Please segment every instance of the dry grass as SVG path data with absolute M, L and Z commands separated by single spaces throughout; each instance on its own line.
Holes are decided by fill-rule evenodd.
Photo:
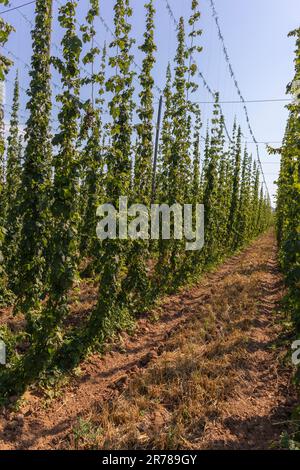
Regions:
M 69 447 L 77 448 L 128 449 L 183 449 L 210 448 L 220 439 L 234 441 L 235 437 L 231 435 L 224 422 L 228 416 L 228 409 L 235 401 L 242 408 L 241 413 L 245 413 L 249 403 L 250 386 L 262 378 L 257 376 L 259 367 L 259 355 L 248 360 L 251 353 L 251 342 L 257 341 L 256 333 L 262 287 L 267 275 L 262 262 L 266 263 L 271 250 L 263 246 L 250 260 L 237 271 L 221 279 L 212 289 L 212 297 L 207 305 L 199 305 L 196 300 L 189 305 L 193 317 L 184 323 L 168 342 L 162 355 L 145 370 L 130 381 L 127 390 L 117 397 L 95 408 L 81 421 L 69 438 Z M 268 324 L 264 333 L 266 341 L 272 340 L 273 322 L 261 316 Z

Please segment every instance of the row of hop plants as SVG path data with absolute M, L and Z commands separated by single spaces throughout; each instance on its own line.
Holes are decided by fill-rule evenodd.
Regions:
M 269 149 L 271 154 L 280 154 L 281 158 L 280 174 L 278 179 L 276 225 L 279 248 L 279 259 L 285 278 L 288 292 L 283 302 L 283 306 L 294 326 L 295 337 L 298 339 L 300 328 L 300 28 L 289 33 L 290 37 L 296 37 L 295 64 L 295 75 L 292 81 L 287 85 L 287 94 L 294 94 L 294 101 L 287 106 L 289 114 L 284 137 L 282 147 L 277 149 Z M 299 449 L 300 434 L 299 429 L 300 404 L 293 409 L 294 433 L 284 435 L 283 444 L 290 449 Z M 299 386 L 300 370 L 298 366 L 295 375 L 295 381 Z
M 281 164 L 280 173 L 278 181 L 277 202 L 277 215 L 276 220 L 277 234 L 280 250 L 280 261 L 282 269 L 286 276 L 286 281 L 289 291 L 287 298 L 287 304 L 288 310 L 291 314 L 296 327 L 297 335 L 300 330 L 300 28 L 289 33 L 289 36 L 296 38 L 295 63 L 295 76 L 287 88 L 287 93 L 294 95 L 295 99 L 287 107 L 289 115 L 282 147 L 278 149 L 270 149 L 270 153 L 279 153 L 281 157 Z
M 0 247 L 2 246 L 4 239 L 4 232 L 3 228 L 4 222 L 3 214 L 4 210 L 4 201 L 3 196 L 5 180 L 5 168 L 4 164 L 5 144 L 5 140 L 4 135 L 5 131 L 4 122 L 4 114 L 3 105 L 0 101 Z M 0 18 L 0 47 L 4 46 L 7 42 L 10 34 L 13 30 L 12 26 Z M 1 93 L 5 77 L 13 63 L 8 58 L 0 54 L 0 79 Z M 6 282 L 5 272 L 3 268 L 3 256 L 0 250 L 0 307 L 7 295 L 5 286 Z M 8 0 L 0 0 L 0 5 L 8 6 Z
M 32 53 L 27 108 L 29 114 L 23 143 L 19 131 L 19 80 L 16 76 L 8 139 L 4 138 L 2 112 L 0 167 L 0 244 L 2 256 L 0 286 L 0 303 L 11 303 L 15 314 L 24 317 L 24 331 L 11 342 L 7 366 L 0 369 L 2 397 L 24 391 L 25 387 L 46 371 L 71 369 L 93 348 L 100 346 L 116 332 L 129 327 L 137 314 L 148 309 L 158 297 L 196 278 L 211 266 L 243 247 L 269 227 L 272 222 L 271 205 L 261 186 L 259 169 L 247 148 L 243 148 L 241 127 L 235 122 L 230 143 L 226 142 L 224 120 L 216 93 L 212 121 L 207 127 L 203 155 L 201 151 L 202 131 L 201 111 L 192 98 L 197 89 L 195 55 L 201 54 L 199 21 L 201 17 L 197 0 L 191 1 L 191 14 L 187 24 L 180 18 L 177 34 L 177 49 L 173 68 L 168 64 L 163 96 L 164 106 L 157 169 L 153 172 L 155 106 L 153 69 L 156 61 L 157 47 L 155 40 L 155 9 L 152 0 L 145 4 L 145 31 L 140 49 L 143 59 L 139 75 L 133 72 L 133 43 L 130 21 L 133 13 L 129 0 L 114 0 L 114 39 L 101 50 L 95 46 L 95 19 L 99 14 L 99 0 L 90 0 L 85 22 L 78 28 L 76 16 L 77 1 L 66 0 L 59 10 L 58 22 L 63 32 L 61 57 L 51 57 L 52 0 L 36 0 L 35 28 L 32 32 Z M 97 206 L 108 202 L 118 208 L 120 196 L 127 196 L 129 201 L 142 203 L 149 207 L 151 203 L 204 203 L 206 236 L 204 249 L 197 252 L 186 252 L 182 241 L 108 240 L 101 242 L 96 237 Z M 66 326 L 70 314 L 70 294 L 83 276 L 89 276 L 99 287 L 98 299 L 95 306 L 78 327 Z M 52 98 L 51 75 L 53 66 L 59 74 L 62 90 L 57 97 L 59 127 L 54 136 L 51 127 Z M 0 40 L 3 45 L 12 29 L 2 22 Z M 2 56 L 0 79 L 4 80 L 10 65 Z M 82 87 L 92 90 L 92 98 L 82 101 Z M 92 74 L 81 75 L 82 65 L 91 66 Z M 138 81 L 138 104 L 134 101 L 135 82 Z M 25 341 L 26 349 L 18 347 L 18 341 Z M 106 92 L 110 97 L 106 108 L 104 97 Z M 6 327 L 1 336 L 10 336 Z M 110 120 L 103 119 L 108 110 Z M 133 124 L 134 115 L 138 122 Z

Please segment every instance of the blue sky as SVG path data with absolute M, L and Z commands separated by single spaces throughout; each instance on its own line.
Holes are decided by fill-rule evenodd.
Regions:
M 300 0 L 214 0 L 219 17 L 220 23 L 231 61 L 242 92 L 246 100 L 264 100 L 285 98 L 286 85 L 293 78 L 294 38 L 286 38 L 289 31 L 300 26 Z M 233 101 L 239 99 L 225 61 L 208 0 L 200 0 L 202 37 L 199 42 L 203 47 L 203 52 L 198 57 L 198 66 L 212 89 L 220 92 L 220 101 Z M 34 5 L 29 5 L 20 10 L 5 14 L 5 18 L 15 26 L 16 32 L 11 37 L 7 46 L 10 51 L 21 60 L 15 59 L 15 65 L 9 73 L 6 89 L 6 111 L 11 106 L 12 80 L 18 67 L 22 86 L 21 95 L 21 122 L 24 123 L 26 118 L 26 96 L 25 91 L 28 85 L 28 68 L 31 52 L 30 24 L 34 19 Z M 287 118 L 287 112 L 284 102 L 247 103 L 252 128 L 258 142 L 274 142 L 273 146 L 278 146 L 283 136 Z M 176 45 L 176 33 L 174 24 L 168 13 L 165 0 L 154 0 L 157 11 L 156 28 L 156 41 L 158 45 L 157 60 L 154 73 L 156 85 L 163 89 L 167 62 L 173 63 Z M 136 62 L 141 64 L 142 56 L 136 47 L 141 43 L 144 30 L 144 0 L 130 0 L 134 13 L 132 20 L 133 34 L 137 41 L 134 51 Z M 261 158 L 268 186 L 273 198 L 277 187 L 273 183 L 277 178 L 279 166 L 279 157 L 268 156 L 265 145 L 259 144 Z M 247 128 L 244 111 L 241 104 L 223 104 L 223 109 L 228 127 L 232 128 L 232 124 L 235 114 L 242 127 L 244 136 L 243 141 L 248 142 L 249 151 L 255 150 Z M 176 18 L 183 16 L 187 21 L 190 11 L 191 0 L 168 0 Z M 109 26 L 113 29 L 113 0 L 100 0 L 101 14 Z M 54 0 L 53 54 L 59 54 L 58 49 L 61 33 L 57 21 L 58 0 Z M 97 41 L 102 45 L 105 40 L 108 44 L 111 39 L 110 33 L 106 31 L 101 21 L 97 20 Z M 197 101 L 211 101 L 211 97 L 199 81 L 200 85 L 193 99 Z M 201 108 L 205 134 L 206 121 L 211 117 L 212 104 L 203 104 Z M 87 1 L 79 0 L 78 21 L 82 21 L 88 5 Z M 53 79 L 53 92 L 58 92 L 59 78 L 54 74 Z M 23 4 L 26 0 L 11 0 L 11 7 Z M 57 111 L 54 107 L 54 120 Z

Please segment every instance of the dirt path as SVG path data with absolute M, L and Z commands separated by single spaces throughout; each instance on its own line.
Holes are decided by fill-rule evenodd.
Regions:
M 273 442 L 278 443 L 281 433 L 288 427 L 285 423 L 296 400 L 295 391 L 290 383 L 291 369 L 282 362 L 289 345 L 273 348 L 274 344 L 283 331 L 276 307 L 284 292 L 276 261 L 276 249 L 274 237 L 272 233 L 262 237 L 241 254 L 230 259 L 216 271 L 205 276 L 197 286 L 165 300 L 155 314 L 160 316 L 158 321 L 140 320 L 134 336 L 123 335 L 119 343 L 111 346 L 103 358 L 95 354 L 81 365 L 77 378 L 63 390 L 61 396 L 48 402 L 36 395 L 27 394 L 19 412 L 3 411 L 0 418 L 0 449 L 36 449 L 76 447 L 135 448 L 268 448 Z M 78 418 L 89 426 L 78 430 Z

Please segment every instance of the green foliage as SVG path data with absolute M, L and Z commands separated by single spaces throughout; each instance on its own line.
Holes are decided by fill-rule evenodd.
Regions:
M 185 43 L 185 30 L 184 19 L 180 17 L 177 36 L 177 49 L 175 59 L 175 67 L 172 92 L 168 82 L 165 91 L 165 95 L 167 99 L 166 114 L 164 120 L 164 127 L 162 137 L 163 162 L 166 167 L 162 172 L 163 180 L 167 178 L 163 199 L 171 206 L 175 203 L 183 204 L 190 200 L 192 183 L 192 170 L 190 150 L 190 136 L 189 103 L 187 97 L 188 84 L 187 77 L 188 69 L 187 60 L 188 56 Z M 160 278 L 164 274 L 164 284 L 169 285 L 172 278 L 180 272 L 181 265 L 182 241 L 172 240 L 167 242 L 162 241 L 160 244 L 160 258 L 158 266 L 158 274 Z M 168 68 L 167 79 L 170 80 L 170 71 Z
M 139 78 L 141 87 L 140 98 L 140 106 L 137 111 L 138 116 L 140 121 L 136 128 L 137 132 L 137 143 L 135 151 L 135 157 L 134 178 L 132 196 L 133 202 L 143 204 L 149 209 L 152 195 L 152 164 L 154 147 L 153 142 L 153 119 L 154 115 L 153 92 L 154 80 L 151 73 L 155 63 L 155 58 L 154 54 L 157 49 L 154 40 L 154 19 L 155 11 L 152 0 L 145 5 L 146 13 L 146 29 L 144 35 L 144 42 L 139 48 L 144 54 L 142 69 Z M 127 259 L 128 271 L 127 275 L 122 287 L 126 304 L 130 305 L 131 309 L 135 309 L 136 305 L 140 308 L 143 298 L 144 304 L 144 308 L 147 308 L 147 300 L 149 289 L 149 281 L 148 277 L 147 264 L 149 260 L 149 241 L 137 240 L 132 243 Z
M 191 160 L 189 152 L 189 148 L 190 144 L 189 137 L 188 112 L 189 108 L 186 96 L 187 84 L 186 75 L 188 71 L 187 60 L 187 56 L 185 42 L 185 34 L 184 19 L 180 17 L 177 37 L 178 43 L 177 52 L 175 58 L 175 75 L 173 84 L 174 92 L 172 96 L 172 127 L 171 131 L 173 136 L 171 147 L 171 158 L 169 162 L 169 189 L 168 200 L 171 206 L 174 202 L 181 203 L 186 202 L 191 183 Z
M 13 292 L 15 289 L 15 280 L 18 276 L 17 265 L 18 260 L 17 255 L 18 246 L 20 241 L 20 235 L 22 224 L 22 219 L 19 208 L 20 201 L 21 179 L 22 168 L 21 163 L 19 125 L 19 80 L 17 74 L 15 82 L 14 93 L 9 133 L 7 141 L 7 160 L 6 169 L 5 200 L 6 209 L 5 213 L 6 229 L 3 250 L 4 260 L 9 280 L 9 287 Z
M 62 41 L 63 59 L 56 58 L 52 61 L 61 74 L 62 93 L 58 95 L 57 101 L 61 103 L 61 109 L 58 117 L 60 125 L 58 133 L 53 137 L 53 144 L 58 146 L 58 152 L 54 159 L 54 169 L 53 202 L 51 208 L 53 223 L 51 238 L 49 246 L 51 250 L 49 256 L 51 267 L 49 279 L 50 286 L 48 300 L 41 319 L 37 326 L 37 341 L 44 341 L 46 348 L 50 346 L 49 355 L 51 355 L 56 343 L 60 341 L 59 327 L 67 312 L 67 294 L 73 283 L 78 257 L 78 230 L 79 218 L 77 200 L 79 193 L 80 159 L 76 146 L 79 133 L 78 120 L 80 116 L 81 106 L 79 98 L 81 81 L 80 77 L 79 62 L 83 44 L 76 34 L 76 10 L 77 2 L 69 1 L 59 9 L 59 21 L 65 32 Z
M 251 157 L 249 157 L 247 149 L 245 149 L 243 161 L 242 166 L 241 185 L 241 189 L 240 194 L 238 215 L 237 247 L 241 247 L 251 239 L 249 231 L 251 228 L 251 208 L 250 204 L 251 198 L 251 179 L 252 161 Z
M 223 140 L 223 120 L 222 122 L 219 101 L 219 95 L 216 94 L 209 147 L 205 169 L 206 172 L 205 177 L 204 205 L 205 203 L 205 233 L 206 241 L 204 250 L 207 264 L 216 261 L 218 237 L 217 239 L 218 228 L 217 224 L 219 219 L 219 215 L 220 209 L 218 199 L 218 184 L 219 176 L 218 172 L 223 150 L 222 144 Z
M 109 63 L 116 73 L 107 81 L 106 88 L 112 95 L 109 105 L 112 122 L 109 129 L 110 135 L 110 143 L 106 157 L 107 170 L 106 179 L 106 194 L 108 202 L 118 208 L 120 195 L 129 196 L 131 186 L 131 149 L 132 127 L 132 112 L 134 107 L 132 97 L 134 90 L 132 84 L 134 73 L 130 70 L 133 58 L 130 52 L 134 41 L 130 37 L 131 26 L 128 22 L 133 13 L 128 0 L 116 0 L 114 8 L 114 23 L 115 27 L 114 40 L 110 45 L 110 50 L 115 50 L 115 54 L 109 58 Z M 104 338 L 115 324 L 126 314 L 126 310 L 117 302 L 122 294 L 121 287 L 128 244 L 118 240 L 106 240 L 103 244 L 103 259 L 100 281 L 100 288 L 97 306 L 92 314 L 86 334 L 88 341 L 92 341 L 98 337 Z
M 2 19 L 4 18 L 0 18 L 0 46 L 4 46 L 8 40 L 9 36 L 11 32 L 15 31 L 13 27 L 9 24 Z M 5 77 L 8 72 L 11 65 L 12 65 L 12 61 L 0 53 L 0 82 L 4 81 Z M 0 4 L 5 5 L 5 6 L 9 4 L 9 0 L 0 0 Z M 0 153 L 2 151 L 0 146 Z M 1 105 L 2 107 L 2 102 Z
M 232 189 L 231 204 L 228 222 L 228 230 L 230 234 L 231 240 L 231 244 L 233 249 L 237 248 L 238 242 L 238 235 L 239 213 L 240 187 L 241 165 L 241 128 L 239 127 L 237 131 L 237 136 L 236 141 L 232 149 L 233 153 L 232 155 L 233 167 L 233 176 Z
M 197 29 L 197 24 L 201 18 L 201 14 L 199 10 L 199 4 L 198 0 L 192 0 L 191 7 L 191 15 L 189 21 L 189 25 L 191 29 L 188 35 L 190 41 L 190 45 L 187 51 L 187 56 L 189 59 L 188 73 L 187 90 L 187 100 L 189 96 L 189 91 L 194 92 L 198 89 L 198 85 L 196 82 L 192 81 L 192 77 L 195 77 L 198 67 L 193 58 L 193 54 L 196 52 L 200 53 L 203 48 L 195 44 L 197 38 L 201 37 L 202 33 L 202 29 Z
M 139 48 L 145 55 L 143 62 L 142 70 L 139 78 L 141 86 L 140 99 L 141 100 L 139 109 L 137 111 L 140 121 L 137 127 L 138 140 L 135 157 L 134 194 L 134 196 L 139 198 L 139 202 L 143 204 L 149 205 L 151 196 L 152 170 L 153 144 L 153 119 L 154 115 L 153 96 L 153 92 L 154 80 L 152 76 L 152 72 L 155 62 L 154 54 L 157 49 L 154 40 L 154 17 L 155 11 L 152 0 L 145 5 L 146 11 L 146 31 L 144 34 L 144 43 Z
M 201 170 L 200 167 L 200 150 L 201 130 L 202 126 L 200 109 L 198 107 L 196 110 L 195 128 L 194 132 L 193 153 L 193 170 L 192 193 L 192 201 L 194 205 L 201 202 L 200 179 Z
M 280 248 L 280 258 L 282 267 L 286 275 L 287 283 L 290 289 L 290 308 L 293 313 L 297 329 L 299 331 L 300 323 L 300 217 L 300 148 L 299 144 L 300 128 L 300 93 L 299 89 L 300 77 L 300 29 L 297 29 L 288 35 L 296 38 L 296 42 L 295 75 L 293 81 L 287 86 L 287 93 L 293 93 L 295 97 L 295 101 L 288 105 L 289 115 L 284 141 L 281 150 L 281 165 L 280 174 L 278 182 L 278 203 L 276 219 L 277 219 L 277 231 Z
M 34 319 L 40 310 L 40 302 L 45 292 L 45 284 L 48 268 L 46 260 L 46 249 L 49 236 L 49 214 L 50 200 L 52 151 L 50 133 L 51 98 L 50 79 L 50 41 L 52 22 L 52 0 L 37 0 L 36 5 L 35 27 L 32 32 L 33 50 L 30 75 L 31 79 L 28 93 L 29 99 L 27 106 L 30 116 L 26 125 L 26 146 L 24 154 L 24 165 L 22 175 L 19 210 L 19 216 L 23 220 L 20 243 L 18 249 L 18 272 L 15 290 L 17 297 L 17 304 L 16 309 L 23 312 L 27 319 L 29 331 L 33 327 Z
M 3 103 L 0 101 L 0 305 L 5 302 L 7 296 L 6 275 L 3 265 L 4 257 L 3 259 L 2 248 L 5 234 L 4 227 L 5 205 L 5 174 L 4 157 L 5 149 L 4 126 L 4 116 Z M 10 33 L 15 29 L 1 18 L 0 19 L 0 48 L 5 45 L 8 40 Z M 2 87 L 3 83 L 11 65 L 12 65 L 12 61 L 0 53 L 0 87 Z M 8 5 L 8 0 L 0 0 L 0 4 Z
M 94 23 L 95 17 L 99 12 L 99 6 L 98 1 L 93 0 L 90 5 L 86 20 L 87 24 L 80 27 L 83 33 L 83 43 L 89 43 L 91 48 L 83 58 L 83 63 L 88 64 L 92 64 L 92 75 L 81 80 L 83 85 L 91 85 L 92 91 L 91 99 L 84 104 L 84 116 L 80 134 L 80 140 L 85 142 L 84 148 L 81 155 L 81 167 L 82 177 L 81 194 L 79 203 L 82 214 L 80 228 L 80 252 L 82 256 L 87 257 L 94 260 L 99 254 L 100 249 L 99 242 L 96 237 L 96 227 L 97 223 L 96 214 L 97 209 L 104 197 L 104 147 L 102 144 L 103 132 L 101 118 L 102 120 L 104 85 L 105 79 L 106 57 L 106 44 L 103 49 L 101 65 L 99 72 L 94 72 L 94 64 L 100 51 L 97 48 L 93 47 L 95 34 Z M 94 101 L 94 89 L 98 85 L 98 95 L 96 99 L 96 107 Z
M 0 370 L 0 389 L 3 395 L 21 392 L 39 376 L 41 383 L 56 381 L 66 369 L 74 367 L 88 352 L 103 349 L 103 342 L 121 330 L 132 330 L 134 315 L 148 308 L 162 292 L 171 292 L 197 278 L 198 274 L 243 246 L 267 228 L 272 220 L 270 204 L 261 189 L 259 170 L 246 150 L 242 156 L 241 129 L 235 124 L 229 149 L 224 138 L 225 122 L 216 92 L 212 121 L 206 132 L 204 156 L 201 155 L 201 108 L 191 102 L 190 95 L 197 90 L 195 54 L 202 51 L 197 41 L 201 36 L 199 2 L 192 0 L 188 26 L 181 17 L 178 27 L 174 69 L 168 64 L 164 94 L 164 109 L 160 143 L 156 192 L 152 195 L 155 108 L 153 69 L 156 59 L 154 0 L 148 0 L 145 6 L 145 31 L 140 49 L 144 56 L 138 80 L 137 126 L 133 126 L 134 98 L 134 80 L 130 17 L 132 13 L 129 0 L 114 0 L 114 38 L 107 51 L 105 45 L 102 52 L 96 46 L 95 18 L 99 15 L 99 0 L 90 0 L 84 24 L 77 28 L 76 16 L 77 4 L 76 0 L 67 0 L 59 10 L 58 21 L 63 32 L 61 56 L 50 58 L 50 40 L 52 20 L 52 0 L 37 0 L 28 104 L 29 117 L 26 127 L 24 162 L 21 166 L 22 146 L 19 133 L 19 85 L 16 79 L 9 135 L 6 143 L 3 134 L 3 112 L 0 116 L 0 249 L 5 239 L 5 273 L 0 263 L 0 305 L 4 300 L 4 291 L 8 285 L 17 296 L 16 311 L 23 313 L 27 321 L 26 329 L 19 337 L 6 328 L 0 332 L 9 346 L 10 367 Z M 204 251 L 186 253 L 183 240 L 135 241 L 109 239 L 101 242 L 96 238 L 97 205 L 108 202 L 118 208 L 120 196 L 127 196 L 130 202 L 142 203 L 149 207 L 151 202 L 174 204 L 204 204 L 206 240 Z M 299 271 L 299 260 L 295 259 L 299 234 L 297 230 L 299 179 L 299 157 L 295 150 L 297 142 L 290 140 L 287 132 L 280 181 L 279 196 L 278 231 L 282 245 L 282 264 L 286 267 L 289 283 L 295 285 Z M 74 302 L 74 286 L 80 275 L 91 276 L 91 284 L 99 283 L 98 299 L 95 307 L 82 318 L 78 327 L 68 320 L 69 304 Z M 57 96 L 59 126 L 52 140 L 50 129 L 51 102 L 50 63 L 60 75 L 62 90 Z M 291 118 L 288 129 L 298 133 L 297 110 L 291 107 Z M 82 423 L 75 438 L 79 441 L 90 430 Z M 104 117 L 106 92 L 108 96 L 109 118 Z M 6 41 L 9 28 L 0 35 L 2 44 Z M 82 89 L 92 91 L 84 102 Z M 5 146 L 7 150 L 7 165 L 4 169 Z M 3 64 L 0 77 L 7 72 Z M 77 294 L 82 292 L 79 284 Z
M 164 107 L 165 109 L 162 123 L 160 152 L 158 164 L 158 169 L 156 189 L 156 193 L 154 199 L 160 202 L 167 202 L 166 198 L 169 193 L 169 164 L 171 156 L 172 134 L 171 130 L 172 128 L 172 77 L 170 64 L 168 64 L 166 75 L 166 83 L 163 96 L 164 100 Z

